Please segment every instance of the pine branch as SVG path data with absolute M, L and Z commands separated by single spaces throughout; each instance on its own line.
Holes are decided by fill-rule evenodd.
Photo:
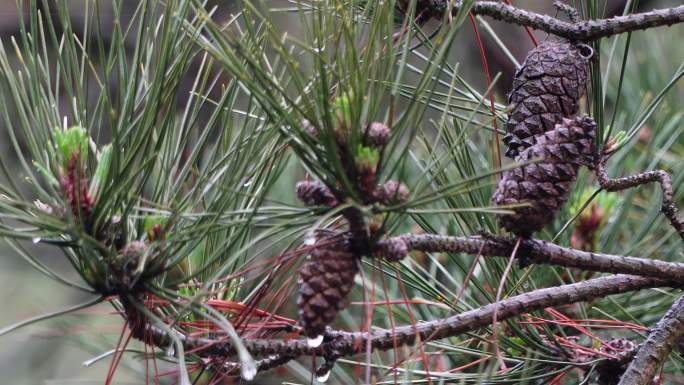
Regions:
M 655 376 L 658 369 L 671 351 L 674 345 L 684 334 L 684 294 L 677 300 L 649 334 L 648 338 L 641 346 L 620 381 L 619 385 L 649 385 Z M 601 187 L 608 191 L 618 191 L 654 182 L 659 183 L 663 192 L 661 211 L 668 219 L 673 228 L 677 231 L 680 237 L 684 240 L 684 220 L 678 214 L 678 209 L 674 203 L 673 197 L 672 178 L 668 173 L 662 170 L 654 170 L 622 178 L 610 179 L 604 169 L 609 155 L 605 154 L 599 161 L 596 168 L 597 177 Z
M 653 329 L 646 340 L 641 346 L 636 355 L 619 381 L 619 385 L 646 385 L 651 384 L 660 366 L 670 353 L 674 346 L 684 335 L 684 294 L 678 298 L 678 299 Z
M 618 191 L 654 182 L 658 182 L 662 188 L 663 194 L 661 211 L 668 219 L 673 228 L 677 231 L 680 237 L 684 240 L 684 220 L 678 214 L 678 209 L 674 203 L 673 196 L 672 179 L 668 173 L 662 170 L 654 170 L 622 178 L 610 179 L 605 170 L 605 165 L 609 155 L 603 155 L 597 165 L 596 172 L 600 186 L 607 191 Z
M 682 280 L 684 276 L 684 263 L 672 262 L 633 257 L 590 252 L 563 247 L 549 242 L 533 239 L 524 239 L 521 244 L 518 256 L 523 264 L 531 263 L 548 264 L 609 273 L 629 274 L 675 280 Z M 409 250 L 413 250 L 429 252 L 459 252 L 494 257 L 509 257 L 515 245 L 514 239 L 491 236 L 463 237 L 422 234 L 418 235 L 408 234 L 399 237 L 406 245 Z M 389 242 L 394 238 L 382 242 Z
M 473 14 L 485 15 L 501 21 L 529 27 L 571 40 L 586 41 L 597 40 L 601 38 L 632 31 L 641 30 L 662 26 L 668 26 L 678 23 L 684 22 L 684 6 L 670 8 L 622 16 L 618 16 L 608 19 L 600 19 L 581 21 L 573 23 L 557 19 L 550 16 L 527 11 L 501 2 L 487 1 L 476 1 L 470 10 Z M 448 7 L 449 1 L 442 1 L 435 8 L 435 14 L 440 11 L 439 7 Z M 453 13 L 457 13 L 461 6 L 461 0 L 454 6 Z
M 672 281 L 626 275 L 616 275 L 593 279 L 577 283 L 536 290 L 516 296 L 450 317 L 417 324 L 398 327 L 392 330 L 377 330 L 370 332 L 350 332 L 331 330 L 327 332 L 323 343 L 317 347 L 312 347 L 304 340 L 248 339 L 244 339 L 244 345 L 253 355 L 268 356 L 259 366 L 264 370 L 301 356 L 335 357 L 353 355 L 362 352 L 367 343 L 375 350 L 388 350 L 401 345 L 412 344 L 418 341 L 431 341 L 456 336 L 491 325 L 493 312 L 497 310 L 497 319 L 501 321 L 544 308 L 588 301 L 609 295 L 656 287 L 675 287 L 681 285 L 676 281 Z M 236 355 L 232 345 L 225 337 L 220 339 L 187 337 L 178 332 L 176 336 L 183 342 L 184 348 L 204 357 L 228 357 Z M 148 332 L 157 346 L 168 346 L 170 339 L 164 331 L 151 325 L 147 325 Z

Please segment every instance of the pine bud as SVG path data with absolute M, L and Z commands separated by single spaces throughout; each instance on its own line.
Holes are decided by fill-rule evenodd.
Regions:
M 301 181 L 296 184 L 296 192 L 299 199 L 304 203 L 311 206 L 321 205 L 330 206 L 332 207 L 337 205 L 337 201 L 329 188 L 319 181 L 306 181 Z
M 77 218 L 87 221 L 91 214 L 94 207 L 94 201 L 88 192 L 88 182 L 85 176 L 85 168 L 80 165 L 75 156 L 68 164 L 67 168 L 63 172 L 59 179 L 61 188 L 64 194 L 72 214 Z
M 360 145 L 357 149 L 355 159 L 354 157 L 358 180 L 357 184 L 363 193 L 364 198 L 372 198 L 375 189 L 377 169 L 380 158 L 380 154 L 378 149 Z
M 60 185 L 70 209 L 73 215 L 78 218 L 87 220 L 92 212 L 94 204 L 94 200 L 88 191 L 88 184 L 86 173 L 85 161 L 87 157 L 88 143 L 89 139 L 85 129 L 77 125 L 66 130 L 55 129 L 54 136 L 57 152 L 61 165 L 59 179 Z
M 163 240 L 166 236 L 165 231 L 168 224 L 168 217 L 161 215 L 148 215 L 143 218 L 143 228 L 147 235 L 148 240 L 151 242 Z
M 123 287 L 130 288 L 135 281 L 134 273 L 138 266 L 142 258 L 147 251 L 147 245 L 141 241 L 131 241 L 124 246 L 120 254 L 115 257 L 111 263 L 112 270 L 116 273 L 114 285 L 122 285 Z
M 513 158 L 521 151 L 533 144 L 534 137 L 546 131 L 552 130 L 563 117 L 571 117 L 578 112 L 580 98 L 584 92 L 588 76 L 588 60 L 591 56 L 591 48 L 562 41 L 545 41 L 529 52 L 521 68 L 516 72 L 513 84 L 513 90 L 509 95 L 509 102 L 512 107 L 506 126 L 507 133 L 503 142 L 508 145 L 507 156 Z
M 140 241 L 132 241 L 127 243 L 122 250 L 122 255 L 128 260 L 137 260 L 147 251 L 147 246 L 144 242 Z
M 79 126 L 74 126 L 64 130 L 57 128 L 54 131 L 54 138 L 58 153 L 61 158 L 63 168 L 65 169 L 69 168 L 69 163 L 74 162 L 78 163 L 75 166 L 81 167 L 87 156 L 88 144 L 89 139 L 86 130 Z
M 389 206 L 399 204 L 406 202 L 409 196 L 409 188 L 403 183 L 394 180 L 386 182 L 382 185 L 376 187 L 374 194 L 375 199 L 385 205 Z
M 381 122 L 373 122 L 368 126 L 366 133 L 366 143 L 373 146 L 381 148 L 385 146 L 389 141 L 391 133 L 390 128 Z

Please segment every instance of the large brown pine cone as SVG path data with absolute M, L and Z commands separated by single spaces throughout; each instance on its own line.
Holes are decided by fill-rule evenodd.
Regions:
M 515 74 L 512 91 L 509 95 L 509 103 L 512 108 L 507 120 L 504 142 L 508 147 L 506 156 L 513 158 L 530 145 L 530 140 L 535 136 L 552 129 L 565 117 L 572 117 L 579 110 L 579 100 L 585 89 L 588 76 L 588 59 L 591 55 L 590 48 L 563 41 L 545 41 L 529 52 L 523 64 Z
M 522 162 L 539 161 L 521 166 L 504 172 L 492 199 L 496 205 L 510 205 L 527 204 L 527 206 L 513 208 L 514 214 L 498 216 L 499 222 L 503 227 L 519 236 L 527 237 L 547 224 L 553 221 L 556 211 L 566 202 L 568 193 L 580 166 L 593 164 L 593 141 L 596 129 L 595 123 L 591 117 L 585 115 L 571 119 L 565 119 L 553 130 L 534 137 L 536 143 L 522 152 L 515 160 Z
M 330 245 L 328 240 L 323 239 L 317 242 L 324 245 L 314 247 L 299 270 L 299 292 L 297 302 L 299 309 L 299 321 L 307 337 L 314 338 L 324 333 L 326 326 L 334 320 L 338 312 L 347 306 L 347 297 L 353 286 L 354 278 L 358 270 L 358 262 L 354 254 L 349 251 L 347 246 L 341 242 Z

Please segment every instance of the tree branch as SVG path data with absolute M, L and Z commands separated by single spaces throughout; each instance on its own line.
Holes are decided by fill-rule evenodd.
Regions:
M 560 20 L 547 15 L 543 15 L 517 8 L 502 2 L 486 1 L 476 1 L 470 11 L 475 14 L 484 15 L 506 22 L 529 27 L 571 40 L 584 41 L 590 41 L 618 34 L 684 22 L 684 6 L 670 8 L 616 17 L 608 19 L 599 19 L 582 21 L 574 23 Z M 449 1 L 440 1 L 439 6 L 435 6 L 435 12 L 440 12 L 439 7 L 448 7 Z M 457 12 L 462 5 L 459 0 L 452 11 Z
M 669 174 L 662 170 L 657 170 L 649 171 L 639 174 L 621 178 L 610 179 L 605 169 L 605 164 L 609 156 L 603 155 L 597 165 L 596 172 L 600 186 L 607 191 L 619 191 L 649 183 L 658 182 L 662 189 L 663 194 L 661 211 L 668 219 L 673 228 L 677 231 L 680 237 L 684 240 L 684 220 L 678 214 L 678 210 L 673 200 L 673 195 L 672 180 Z
M 544 241 L 533 239 L 522 240 L 518 253 L 518 257 L 524 263 L 550 264 L 555 265 L 609 273 L 629 274 L 681 281 L 684 277 L 684 263 L 655 260 L 649 259 L 590 252 L 568 248 Z M 512 239 L 491 236 L 481 237 L 462 237 L 421 234 L 417 235 L 409 234 L 398 237 L 406 244 L 408 249 L 429 252 L 460 252 L 485 256 L 500 257 L 510 257 L 516 241 Z
M 666 359 L 675 344 L 684 334 L 684 294 L 673 305 L 659 322 L 639 349 L 637 354 L 621 378 L 619 385 L 645 385 L 650 384 L 662 362 Z M 599 160 L 596 169 L 598 180 L 602 188 L 608 191 L 618 191 L 658 181 L 662 189 L 663 196 L 662 200 L 661 211 L 668 219 L 673 228 L 677 231 L 680 237 L 684 241 L 684 220 L 678 214 L 678 209 L 674 203 L 673 196 L 672 180 L 670 175 L 662 170 L 654 170 L 622 178 L 610 179 L 605 169 L 605 165 L 610 155 L 605 153 Z
M 273 362 L 280 364 L 300 356 L 336 357 L 361 353 L 368 342 L 374 350 L 388 350 L 396 346 L 414 343 L 418 340 L 423 341 L 431 341 L 460 335 L 490 325 L 495 310 L 499 320 L 505 320 L 529 312 L 549 307 L 588 301 L 608 295 L 656 287 L 679 286 L 679 282 L 626 275 L 617 275 L 593 279 L 577 283 L 536 290 L 446 318 L 417 324 L 398 327 L 392 330 L 377 330 L 370 332 L 349 332 L 332 330 L 327 332 L 323 344 L 317 347 L 312 347 L 304 340 L 248 339 L 243 340 L 245 346 L 253 355 L 268 356 L 260 367 L 264 369 L 271 368 Z M 176 336 L 182 341 L 186 350 L 190 350 L 204 357 L 228 357 L 236 354 L 229 339 L 198 338 L 188 337 L 178 332 Z M 167 346 L 170 340 L 164 331 L 152 325 L 146 325 L 148 331 L 157 346 Z
M 647 385 L 651 383 L 663 361 L 667 358 L 674 346 L 684 335 L 684 296 L 682 294 L 658 323 L 649 335 L 646 341 L 642 344 L 635 357 L 630 364 L 620 380 L 619 385 Z

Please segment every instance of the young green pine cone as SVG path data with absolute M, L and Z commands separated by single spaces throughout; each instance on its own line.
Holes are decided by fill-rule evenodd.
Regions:
M 297 302 L 299 309 L 299 321 L 307 337 L 314 338 L 323 334 L 326 328 L 335 318 L 338 312 L 347 306 L 347 297 L 353 286 L 355 276 L 358 270 L 357 259 L 342 243 L 337 244 L 317 246 L 312 250 L 299 270 L 299 292 Z M 329 240 L 323 240 L 318 243 L 328 244 Z
M 569 190 L 581 165 L 593 165 L 593 142 L 596 126 L 592 118 L 585 115 L 571 120 L 566 118 L 553 130 L 537 136 L 535 144 L 523 151 L 516 160 L 520 162 L 528 162 L 539 160 L 504 172 L 492 199 L 496 205 L 515 205 L 526 204 L 528 205 L 511 209 L 515 212 L 510 215 L 500 215 L 498 219 L 501 226 L 519 236 L 527 237 L 547 224 L 553 221 L 555 212 L 566 202 Z
M 546 131 L 552 130 L 563 117 L 571 117 L 576 114 L 579 108 L 579 100 L 585 89 L 588 76 L 588 67 L 591 50 L 588 46 L 581 46 L 563 41 L 545 41 L 529 52 L 523 64 L 515 74 L 512 91 L 509 95 L 509 103 L 512 107 L 506 126 L 507 133 L 503 140 L 508 147 L 506 156 L 513 158 L 526 148 L 533 144 L 534 137 Z

